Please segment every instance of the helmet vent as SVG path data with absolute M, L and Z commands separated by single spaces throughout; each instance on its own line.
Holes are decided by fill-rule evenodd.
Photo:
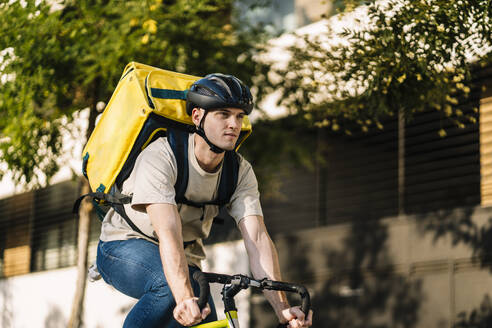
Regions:
M 207 88 L 198 86 L 196 89 L 196 92 L 203 95 L 210 96 L 215 96 L 215 93 L 214 93 L 210 90 Z

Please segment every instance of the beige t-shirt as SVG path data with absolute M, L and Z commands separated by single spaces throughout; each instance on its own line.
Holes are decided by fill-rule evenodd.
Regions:
M 176 204 L 174 186 L 177 178 L 177 164 L 172 150 L 166 138 L 159 138 L 148 146 L 137 158 L 134 169 L 127 180 L 122 185 L 122 194 L 133 195 L 131 204 L 125 204 L 125 212 L 132 221 L 144 234 L 157 238 L 149 218 L 142 205 L 156 203 Z M 205 210 L 182 204 L 177 204 L 178 209 L 182 222 L 183 241 L 197 240 L 194 244 L 185 247 L 185 254 L 189 263 L 198 266 L 205 256 L 202 239 L 208 237 L 214 217 L 218 214 L 218 206 L 205 206 Z M 243 218 L 250 215 L 263 215 L 259 199 L 259 195 L 256 177 L 251 166 L 243 157 L 239 155 L 239 165 L 238 183 L 227 207 L 229 213 L 237 223 Z M 222 168 L 213 173 L 206 172 L 199 165 L 194 154 L 194 135 L 190 133 L 188 151 L 189 179 L 185 196 L 189 201 L 200 202 L 210 201 L 216 199 Z M 123 240 L 134 238 L 143 238 L 155 242 L 133 230 L 119 214 L 110 208 L 104 219 L 100 237 L 101 241 Z

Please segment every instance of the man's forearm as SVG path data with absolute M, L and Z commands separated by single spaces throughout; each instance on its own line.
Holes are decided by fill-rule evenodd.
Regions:
M 246 217 L 240 223 L 240 227 L 249 257 L 251 270 L 254 277 L 258 279 L 267 278 L 273 280 L 282 280 L 281 276 L 277 251 L 265 227 L 261 217 Z M 278 314 L 282 310 L 289 307 L 285 293 L 276 291 L 264 291 L 265 296 Z
M 177 210 L 170 205 L 164 204 L 157 208 L 158 211 L 148 210 L 154 229 L 159 238 L 159 250 L 165 276 L 177 304 L 178 303 L 194 296 L 191 286 L 189 275 L 188 264 L 184 253 L 183 244 L 181 222 Z
M 191 286 L 189 275 L 188 264 L 184 253 L 181 235 L 179 238 L 166 238 L 173 235 L 173 233 L 169 233 L 160 238 L 160 243 L 159 247 L 165 275 L 176 302 L 177 303 L 194 296 Z
M 250 265 L 254 277 L 260 279 L 266 277 L 269 279 L 274 280 L 281 281 L 282 279 L 279 266 L 278 255 L 275 247 L 267 233 L 257 242 L 258 256 L 250 257 Z M 274 291 L 264 291 L 265 296 L 277 313 L 284 309 L 290 307 L 284 292 Z

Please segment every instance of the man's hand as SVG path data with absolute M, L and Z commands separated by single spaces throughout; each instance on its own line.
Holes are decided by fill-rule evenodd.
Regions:
M 288 328 L 299 328 L 310 327 L 312 324 L 313 311 L 311 309 L 307 318 L 305 318 L 305 314 L 301 310 L 299 306 L 292 307 L 282 310 L 280 314 L 281 318 L 281 322 L 288 323 Z
M 173 312 L 174 317 L 181 325 L 186 326 L 191 326 L 197 324 L 206 318 L 211 312 L 211 310 L 208 304 L 202 309 L 201 314 L 197 303 L 198 297 L 192 297 L 194 298 L 189 298 L 177 304 Z

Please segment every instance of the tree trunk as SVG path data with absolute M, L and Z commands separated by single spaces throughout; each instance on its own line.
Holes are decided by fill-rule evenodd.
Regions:
M 85 198 L 82 202 L 79 211 L 78 244 L 77 277 L 76 287 L 70 316 L 68 324 L 68 328 L 78 328 L 82 326 L 83 306 L 84 302 L 88 268 L 87 263 L 88 248 L 90 231 L 90 219 L 93 206 L 90 198 Z M 98 96 L 98 81 L 96 80 L 93 86 L 93 92 L 90 110 L 88 125 L 86 133 L 86 140 L 88 140 L 95 126 L 95 123 L 98 113 L 96 108 Z M 81 195 L 91 192 L 89 182 L 85 177 L 81 177 Z
M 68 325 L 69 328 L 79 328 L 82 323 L 83 306 L 87 279 L 87 259 L 90 230 L 90 216 L 93 207 L 89 198 L 85 198 L 82 202 L 79 212 L 78 243 L 77 279 L 75 293 L 73 301 L 71 313 Z M 83 179 L 81 191 L 81 194 L 85 194 L 91 191 L 88 181 L 84 178 Z

